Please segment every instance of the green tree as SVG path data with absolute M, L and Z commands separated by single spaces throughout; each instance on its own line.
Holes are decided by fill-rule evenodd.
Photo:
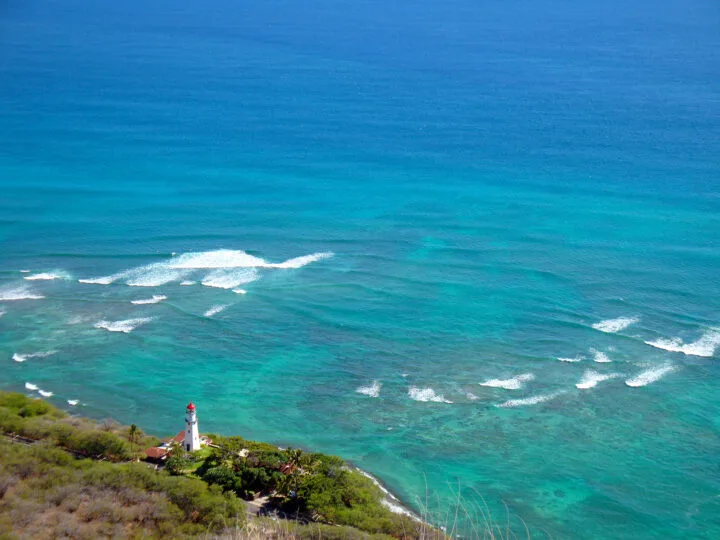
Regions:
M 186 456 L 182 455 L 173 455 L 167 459 L 165 467 L 168 472 L 173 475 L 179 475 L 183 474 L 185 470 L 189 468 L 192 464 L 190 460 Z

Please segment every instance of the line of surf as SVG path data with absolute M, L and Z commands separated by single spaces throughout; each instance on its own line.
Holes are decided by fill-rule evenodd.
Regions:
M 516 390 L 520 389 L 528 382 L 534 380 L 535 375 L 531 373 L 524 373 L 508 379 L 491 379 L 481 383 L 479 383 L 481 386 L 498 388 L 502 388 L 508 390 Z
M 652 341 L 645 341 L 646 344 L 656 348 L 672 352 L 679 352 L 688 355 L 704 357 L 712 357 L 720 344 L 720 329 L 713 329 L 708 331 L 704 334 L 697 341 L 685 344 L 682 339 L 678 338 L 668 339 L 659 339 Z

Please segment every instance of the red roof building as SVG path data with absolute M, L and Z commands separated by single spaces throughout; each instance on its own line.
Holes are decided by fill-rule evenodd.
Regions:
M 148 459 L 153 460 L 160 461 L 164 460 L 167 456 L 167 449 L 159 447 L 154 447 L 148 448 L 145 452 Z

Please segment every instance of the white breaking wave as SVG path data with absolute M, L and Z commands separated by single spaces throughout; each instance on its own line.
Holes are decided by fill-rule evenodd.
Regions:
M 92 278 L 78 279 L 78 283 L 92 284 L 107 285 L 111 284 L 120 279 L 127 274 L 123 272 L 124 273 L 120 273 L 104 277 Z
M 54 393 L 50 391 L 46 391 L 41 389 L 38 389 L 39 394 L 44 397 L 49 398 L 47 397 L 51 397 L 55 394 Z
M 408 392 L 409 397 L 415 401 L 445 403 L 450 404 L 453 402 L 444 398 L 444 396 L 436 394 L 432 388 L 425 388 L 411 387 Z
M 31 299 L 41 299 L 45 298 L 44 296 L 36 293 L 28 285 L 21 285 L 19 286 L 8 286 L 0 289 L 0 301 L 13 301 Z
M 606 353 L 594 349 L 590 349 L 590 352 L 593 356 L 593 361 L 597 363 L 609 363 L 612 361 L 608 356 Z
M 404 507 L 396 497 L 389 491 L 375 478 L 364 470 L 355 467 L 355 470 L 372 481 L 378 489 L 379 488 L 385 496 L 381 503 L 391 511 L 397 514 L 403 514 L 420 523 L 422 521 L 414 514 Z
M 234 293 L 243 295 L 247 294 L 247 290 L 240 288 L 236 289 L 233 289 L 233 291 Z
M 576 363 L 582 361 L 584 357 L 580 356 L 569 358 L 571 357 L 558 357 L 557 359 L 562 362 L 572 363 Z
M 215 305 L 217 306 L 213 306 L 204 313 L 205 318 L 206 317 L 211 317 L 221 312 L 226 309 L 229 305 Z
M 34 274 L 24 277 L 24 279 L 29 281 L 42 280 L 52 280 L 61 279 L 68 280 L 72 278 L 67 272 L 60 270 L 56 271 L 46 272 L 42 273 Z
M 226 289 L 232 289 L 240 285 L 252 282 L 258 279 L 258 271 L 254 268 L 244 268 L 242 269 L 227 269 L 215 270 L 203 278 L 202 285 L 212 287 Z
M 180 282 L 181 287 L 182 286 L 191 286 L 196 284 L 196 281 L 188 280 L 184 280 Z
M 152 298 L 144 299 L 132 300 L 131 303 L 136 305 L 155 304 L 167 299 L 167 296 L 163 295 L 153 295 Z
M 377 381 L 373 381 L 372 385 L 358 387 L 355 392 L 375 398 L 379 397 L 382 384 Z
M 25 384 L 25 387 L 27 390 L 34 391 L 38 390 L 39 387 L 33 383 L 27 382 Z
M 513 408 L 538 404 L 552 400 L 565 393 L 565 391 L 560 391 L 549 394 L 520 399 L 509 400 L 501 404 L 496 405 L 496 407 L 507 408 Z
M 679 352 L 688 355 L 707 357 L 712 357 L 717 347 L 720 346 L 720 329 L 711 329 L 704 334 L 700 339 L 692 343 L 686 344 L 679 338 L 669 340 L 665 339 L 660 339 L 653 341 L 646 341 L 645 343 L 651 346 L 671 352 Z
M 334 253 L 317 253 L 293 258 L 281 263 L 270 263 L 261 258 L 249 254 L 243 251 L 222 249 L 213 251 L 183 254 L 173 259 L 167 263 L 170 268 L 187 269 L 254 268 L 299 268 L 313 262 L 332 257 Z
M 67 400 L 67 403 L 72 406 L 77 406 L 79 402 L 79 400 Z
M 635 323 L 639 322 L 639 317 L 632 316 L 634 317 L 621 317 L 614 319 L 610 319 L 601 321 L 592 325 L 593 328 L 607 333 L 615 333 L 620 331 Z
M 466 395 L 467 399 L 474 401 L 478 399 L 478 396 L 470 392 L 467 392 Z
M 525 373 L 512 378 L 503 380 L 499 379 L 491 379 L 479 384 L 482 386 L 500 388 L 511 390 L 516 390 L 522 388 L 526 382 L 532 381 L 535 377 L 532 373 Z
M 233 288 L 240 284 L 257 279 L 257 277 L 248 280 L 239 273 L 226 272 L 231 269 L 255 269 L 260 268 L 297 269 L 314 262 L 332 257 L 333 253 L 328 252 L 318 253 L 296 257 L 280 263 L 271 263 L 240 250 L 222 249 L 204 252 L 185 253 L 171 259 L 114 274 L 109 276 L 79 279 L 81 283 L 108 285 L 120 280 L 131 286 L 140 286 L 153 287 L 180 280 L 182 285 L 189 285 L 195 282 L 185 278 L 196 271 L 205 269 L 225 271 L 217 274 L 211 273 L 202 280 L 204 285 L 223 288 Z M 234 285 L 228 284 L 234 281 Z
M 268 267 L 268 263 L 261 258 L 246 253 L 240 250 L 232 250 L 222 249 L 213 251 L 184 253 L 174 258 L 167 263 L 169 268 L 194 270 L 201 269 L 243 268 L 262 267 Z
M 130 286 L 147 287 L 154 287 L 164 285 L 171 282 L 183 279 L 190 271 L 169 268 L 166 263 L 156 263 L 127 272 L 128 278 L 125 283 Z
M 612 379 L 621 376 L 617 373 L 605 374 L 601 374 L 595 371 L 591 370 L 586 370 L 580 382 L 575 385 L 578 389 L 589 389 L 595 387 L 597 384 L 606 380 Z
M 662 366 L 652 368 L 645 371 L 636 376 L 625 381 L 625 385 L 632 387 L 642 387 L 657 381 L 665 375 L 677 369 L 675 365 L 667 364 Z
M 22 363 L 29 359 L 36 358 L 41 358 L 48 357 L 56 353 L 56 350 L 47 351 L 34 353 L 25 354 L 13 353 L 12 359 L 16 362 Z
M 94 325 L 95 328 L 103 329 L 114 332 L 130 333 L 138 327 L 151 321 L 153 319 L 148 317 L 149 318 L 137 318 L 111 322 L 112 321 L 101 320 Z
M 302 267 L 314 262 L 333 257 L 334 254 L 330 252 L 325 252 L 323 253 L 318 253 L 297 257 L 278 264 L 271 265 L 271 267 L 276 268 L 294 269 Z

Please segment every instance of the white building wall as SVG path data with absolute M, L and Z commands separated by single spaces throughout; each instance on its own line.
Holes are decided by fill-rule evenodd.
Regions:
M 198 423 L 196 412 L 193 410 L 187 410 L 186 421 L 184 444 L 183 447 L 185 451 L 193 452 L 200 449 L 200 443 Z

